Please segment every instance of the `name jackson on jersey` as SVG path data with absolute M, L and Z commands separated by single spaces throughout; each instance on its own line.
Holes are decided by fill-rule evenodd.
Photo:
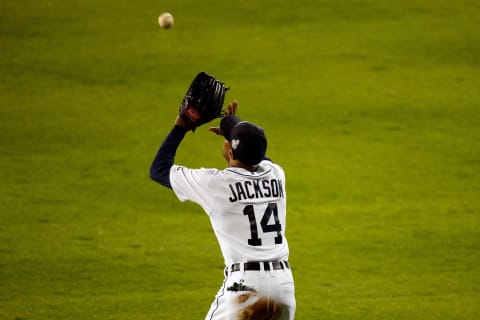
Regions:
M 240 181 L 233 184 L 228 184 L 232 195 L 228 198 L 230 202 L 234 202 L 242 200 L 264 198 L 272 197 L 273 198 L 277 198 L 279 197 L 284 198 L 283 185 L 281 179 L 272 179 L 270 180 L 265 179 L 261 180 L 250 180 Z

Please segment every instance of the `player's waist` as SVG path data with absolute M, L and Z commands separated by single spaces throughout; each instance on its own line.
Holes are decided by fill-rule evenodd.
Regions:
M 257 261 L 259 262 L 254 262 L 236 263 L 232 264 L 226 268 L 226 272 L 250 271 L 264 271 L 281 270 L 285 270 L 290 269 L 290 265 L 289 265 L 288 261 Z

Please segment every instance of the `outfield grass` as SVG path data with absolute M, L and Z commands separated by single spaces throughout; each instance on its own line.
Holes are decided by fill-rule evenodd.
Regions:
M 189 82 L 199 70 L 209 71 L 232 87 L 226 99 L 239 99 L 241 115 L 264 126 L 269 138 L 269 155 L 286 169 L 288 201 L 288 235 L 296 285 L 297 319 L 480 319 L 480 288 L 480 6 L 477 1 L 280 1 L 111 1 L 24 1 L 0 1 L 0 319 L 202 319 L 221 283 L 223 262 L 206 215 L 193 203 L 180 203 L 171 192 L 149 180 L 148 169 L 161 141 L 168 132 Z M 177 163 L 195 167 L 225 167 L 221 155 L 221 140 L 201 129 L 187 136 L 177 155 Z M 159 30 L 155 18 L 166 10 L 177 18 L 173 30 Z

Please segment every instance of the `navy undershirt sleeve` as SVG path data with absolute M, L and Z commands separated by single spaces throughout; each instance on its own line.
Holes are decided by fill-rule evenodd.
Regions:
M 187 131 L 187 130 L 177 124 L 170 132 L 162 144 L 153 161 L 150 170 L 150 175 L 151 179 L 161 184 L 162 185 L 171 189 L 171 185 L 169 176 L 170 170 L 174 163 L 174 160 L 177 148 L 183 139 Z

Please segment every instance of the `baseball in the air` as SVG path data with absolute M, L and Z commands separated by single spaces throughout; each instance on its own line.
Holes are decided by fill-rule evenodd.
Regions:
M 171 13 L 166 12 L 164 13 L 162 13 L 158 18 L 158 22 L 161 28 L 166 29 L 168 29 L 172 27 L 174 23 L 174 18 Z

